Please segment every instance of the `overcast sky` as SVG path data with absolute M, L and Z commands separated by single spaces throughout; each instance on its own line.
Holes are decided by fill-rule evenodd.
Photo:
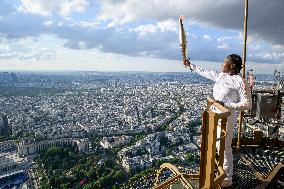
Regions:
M 188 54 L 193 63 L 211 69 L 218 70 L 225 56 L 234 53 L 242 55 L 243 37 L 244 1 L 240 0 L 142 0 L 12 0 L 0 0 L 0 70 L 86 70 L 109 71 L 187 71 L 182 65 L 178 37 L 178 19 L 181 14 L 186 16 L 185 24 L 188 42 Z M 265 73 L 272 74 L 274 69 L 283 69 L 284 61 L 284 0 L 249 0 L 248 47 L 247 52 L 248 68 L 253 68 L 259 73 Z

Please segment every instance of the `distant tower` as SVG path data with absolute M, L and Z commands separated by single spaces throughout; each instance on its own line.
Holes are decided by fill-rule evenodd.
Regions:
M 0 135 L 3 136 L 10 136 L 12 132 L 12 131 L 8 123 L 8 119 L 6 115 L 4 114 L 0 114 Z
M 150 111 L 151 113 L 151 117 L 154 118 L 155 117 L 154 112 L 154 108 L 151 107 Z
M 116 88 L 118 87 L 118 79 L 115 79 L 113 82 L 113 87 Z
M 140 117 L 139 110 L 137 105 L 135 105 L 135 108 L 137 119 L 138 124 L 142 123 L 141 122 Z

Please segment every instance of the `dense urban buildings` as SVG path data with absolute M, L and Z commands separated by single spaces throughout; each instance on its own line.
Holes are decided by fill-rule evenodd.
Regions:
M 3 136 L 7 136 L 11 135 L 12 131 L 11 127 L 9 126 L 8 119 L 6 115 L 2 113 L 1 115 L 0 113 L 0 135 Z
M 175 161 L 193 171 L 197 171 L 200 141 L 200 117 L 206 103 L 206 97 L 211 95 L 212 82 L 193 73 L 151 73 L 131 72 L 127 73 L 79 72 L 52 73 L 46 72 L 21 72 L 17 73 L 3 72 L 0 76 L 0 127 L 1 137 L 0 149 L 1 153 L 0 166 L 0 180 L 7 179 L 4 183 L 0 182 L 0 187 L 12 187 L 16 185 L 38 188 L 48 178 L 49 184 L 56 184 L 52 180 L 52 167 L 47 166 L 41 158 L 50 158 L 49 155 L 59 153 L 55 157 L 57 162 L 60 154 L 66 154 L 74 159 L 72 166 L 67 165 L 61 168 L 61 176 L 66 176 L 60 180 L 70 179 L 77 184 L 92 187 L 107 182 L 101 179 L 95 179 L 94 172 L 98 172 L 102 169 L 101 165 L 108 167 L 109 174 L 118 179 L 117 183 L 123 185 L 123 179 L 119 179 L 123 174 L 130 176 L 141 171 L 155 166 L 164 161 Z M 76 158 L 80 163 L 80 158 L 93 163 L 89 165 L 97 165 L 94 168 L 90 167 L 84 172 L 77 170 Z M 258 88 L 272 86 L 272 82 L 264 79 L 256 82 Z M 15 185 L 14 181 L 17 175 L 22 178 L 22 182 Z M 68 187 L 62 183 L 58 188 Z M 116 172 L 112 172 L 111 166 L 115 167 Z M 72 148 L 71 151 L 64 148 Z M 65 150 L 60 151 L 58 147 Z

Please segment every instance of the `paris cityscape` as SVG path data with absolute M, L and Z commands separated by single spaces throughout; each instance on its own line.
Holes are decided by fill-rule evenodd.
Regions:
M 180 189 L 184 188 L 271 189 L 284 188 L 284 48 L 284 0 L 245 0 L 241 1 L 213 0 L 142 0 L 0 0 L 0 189 Z
M 200 134 L 201 114 L 205 107 L 206 99 L 211 93 L 213 82 L 190 72 L 178 73 L 123 72 L 21 72 L 1 72 L 0 77 L 1 82 L 0 111 L 2 112 L 0 125 L 1 129 L 1 175 L 7 179 L 2 179 L 1 188 L 16 186 L 26 188 L 139 188 L 139 182 L 146 186 L 151 179 L 141 179 L 152 174 L 147 174 L 164 162 L 174 162 L 194 172 L 198 171 L 199 163 Z M 271 85 L 273 76 L 260 76 L 256 84 L 259 88 Z

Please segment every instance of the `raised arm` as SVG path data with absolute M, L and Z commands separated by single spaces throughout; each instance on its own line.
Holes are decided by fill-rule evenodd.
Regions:
M 236 103 L 224 103 L 225 107 L 232 108 L 238 111 L 248 110 L 251 109 L 252 105 L 251 92 L 248 85 L 245 81 L 240 81 L 240 86 L 238 87 L 239 99 L 240 97 L 240 102 Z
M 190 65 L 191 69 L 200 75 L 214 81 L 216 80 L 218 76 L 218 72 L 213 71 L 209 71 L 205 69 L 195 66 L 197 65 L 191 64 Z

